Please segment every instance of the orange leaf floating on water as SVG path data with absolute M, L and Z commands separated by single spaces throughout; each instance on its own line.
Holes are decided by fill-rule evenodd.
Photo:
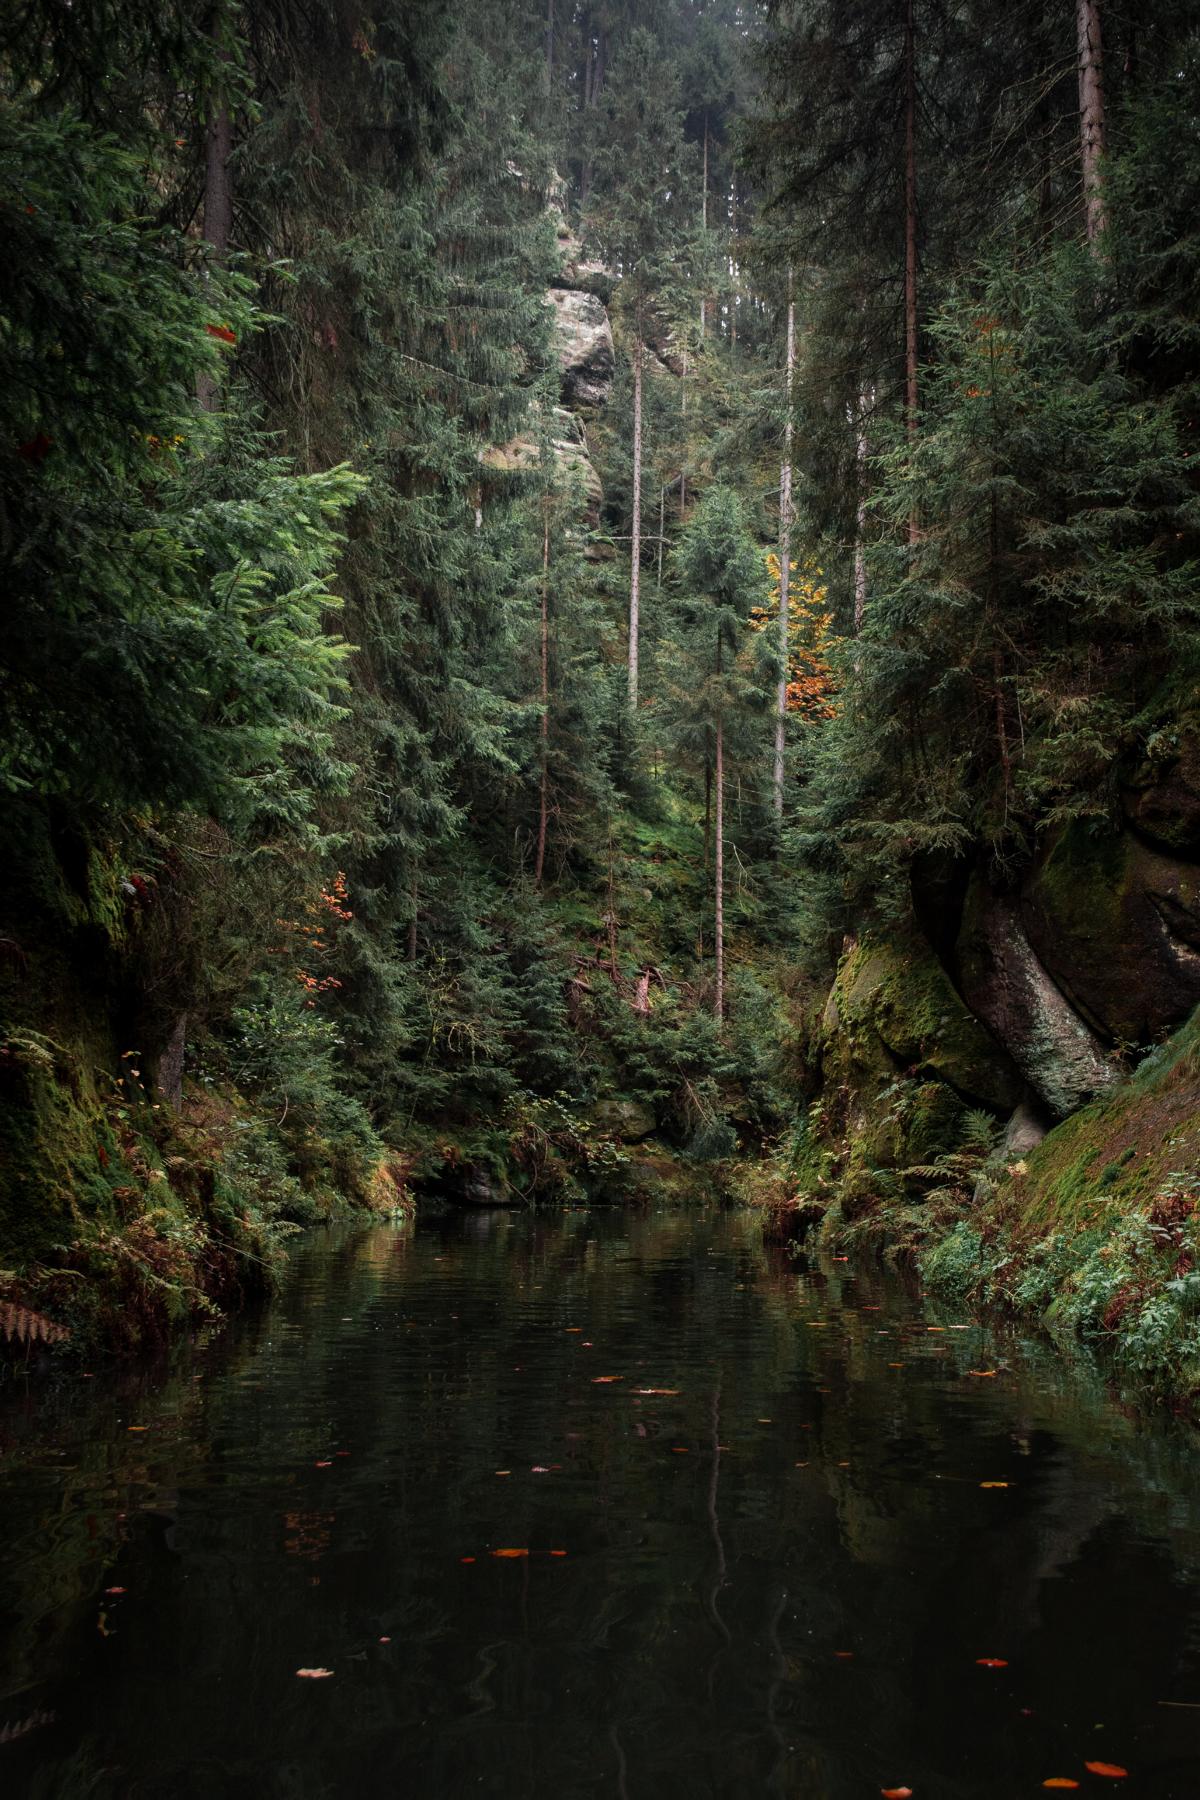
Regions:
M 477 1559 L 473 1556 L 468 1555 L 460 1558 L 460 1562 L 463 1564 L 471 1564 L 475 1563 Z
M 677 1454 L 688 1454 L 689 1452 L 688 1448 L 676 1446 L 677 1447 L 672 1447 L 672 1453 Z
M 1059 1777 L 1046 1779 L 1042 1784 L 1043 1788 L 1052 1789 L 1078 1789 L 1080 1785 L 1078 1781 L 1071 1778 Z
M 315 1679 L 322 1679 L 331 1677 L 335 1671 L 324 1667 L 306 1667 L 297 1669 L 296 1674 L 298 1678 Z
M 994 1378 L 1000 1372 L 994 1369 L 986 1370 L 972 1369 L 965 1372 L 967 1376 L 978 1378 Z
M 852 1660 L 854 1655 L 852 1652 L 843 1652 L 834 1652 L 835 1658 L 842 1660 Z
M 1128 1777 L 1128 1770 L 1121 1766 L 1100 1761 L 1090 1761 L 1085 1763 L 1086 1770 L 1096 1775 L 1113 1779 L 1121 1779 Z
M 979 1484 L 982 1489 L 1007 1489 L 1011 1484 L 1006 1481 L 983 1481 Z
M 562 1549 L 551 1549 L 548 1554 L 554 1558 L 565 1558 L 568 1554 L 566 1550 Z
M 886 1788 L 881 1789 L 882 1800 L 911 1800 L 913 1790 L 905 1785 L 904 1787 Z
M 592 1378 L 592 1384 L 610 1384 L 623 1380 L 623 1376 L 619 1375 L 604 1375 Z
M 1004 1668 L 1008 1666 L 1008 1662 L 1004 1659 L 989 1657 L 985 1657 L 976 1659 L 977 1666 L 993 1669 Z
M 495 1558 L 510 1559 L 528 1558 L 529 1554 L 528 1548 L 496 1548 L 489 1553 Z

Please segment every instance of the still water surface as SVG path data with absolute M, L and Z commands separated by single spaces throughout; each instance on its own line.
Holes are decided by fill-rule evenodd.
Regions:
M 455 1796 L 872 1800 L 887 1788 L 911 1788 L 915 1800 L 1017 1800 L 1059 1777 L 1083 1792 L 1189 1800 L 1200 1795 L 1200 1449 L 1184 1428 L 1140 1422 L 1039 1344 L 926 1303 L 898 1281 L 842 1263 L 796 1265 L 735 1216 L 480 1215 L 303 1241 L 279 1301 L 159 1370 L 33 1380 L 0 1398 L 0 1795 L 153 1800 L 435 1800 Z M 1087 1771 L 1089 1760 L 1128 1770 L 1120 1780 Z

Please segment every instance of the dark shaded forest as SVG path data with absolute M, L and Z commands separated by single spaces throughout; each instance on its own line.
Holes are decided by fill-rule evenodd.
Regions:
M 1001 11 L 969 0 L 493 0 L 61 5 L 24 0 L 0 24 L 0 791 L 0 1320 L 9 1336 L 142 1344 L 268 1284 L 290 1232 L 347 1208 L 723 1198 L 757 1206 L 771 1231 L 908 1256 L 952 1292 L 1014 1304 L 1115 1346 L 1131 1375 L 1171 1387 L 1199 1381 L 1200 859 L 1196 418 L 1200 341 L 1200 34 L 1181 0 L 1023 0 Z

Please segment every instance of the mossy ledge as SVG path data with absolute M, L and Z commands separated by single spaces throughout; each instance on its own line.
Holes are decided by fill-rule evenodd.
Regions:
M 830 1248 L 866 1250 L 914 1265 L 929 1288 L 968 1306 L 998 1306 L 1038 1320 L 1055 1338 L 1093 1348 L 1119 1381 L 1145 1399 L 1194 1409 L 1200 1396 L 1200 1012 L 1199 1008 L 1176 1034 L 1148 1056 L 1132 1075 L 1057 1126 L 1023 1157 L 1008 1152 L 984 1131 L 944 1148 L 923 1168 L 838 1169 L 836 1157 L 802 1133 L 798 1154 L 758 1196 L 778 1234 L 813 1235 Z

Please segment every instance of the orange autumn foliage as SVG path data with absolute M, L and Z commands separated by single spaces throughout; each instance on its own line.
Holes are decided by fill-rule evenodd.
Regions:
M 832 629 L 833 612 L 826 610 L 827 588 L 820 583 L 821 569 L 809 561 L 802 570 L 796 561 L 789 564 L 789 677 L 787 687 L 787 710 L 812 720 L 836 717 L 835 684 L 830 658 L 835 641 Z M 751 610 L 750 625 L 757 632 L 777 623 L 780 591 L 780 564 L 778 554 L 771 550 L 766 557 L 771 584 L 771 604 Z

